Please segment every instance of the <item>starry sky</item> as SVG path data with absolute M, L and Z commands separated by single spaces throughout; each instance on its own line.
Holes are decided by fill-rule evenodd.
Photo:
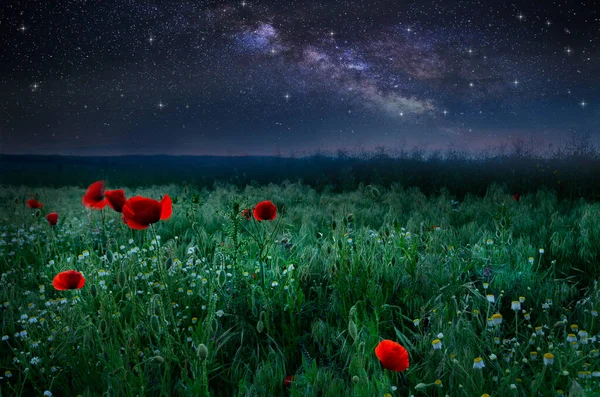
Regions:
M 560 145 L 572 129 L 597 133 L 600 120 L 600 5 L 594 1 L 414 0 L 216 1 L 154 0 L 53 1 L 9 0 L 0 4 L 0 154 L 118 155 L 139 154 L 202 155 L 295 155 L 317 151 L 390 149 L 416 146 L 433 150 L 458 149 L 477 150 L 525 138 L 542 147 Z

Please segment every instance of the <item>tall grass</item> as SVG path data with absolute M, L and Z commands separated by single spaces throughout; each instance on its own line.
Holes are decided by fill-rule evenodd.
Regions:
M 157 198 L 168 193 L 174 200 L 173 217 L 145 231 L 130 231 L 110 209 L 105 209 L 105 240 L 99 212 L 85 209 L 81 204 L 82 188 L 39 189 L 5 186 L 0 189 L 0 302 L 1 306 L 0 379 L 1 395 L 19 396 L 42 395 L 46 390 L 57 396 L 139 395 L 228 396 L 404 396 L 408 395 L 505 396 L 557 395 L 561 391 L 575 395 L 600 395 L 598 263 L 600 246 L 599 205 L 561 200 L 552 191 L 540 190 L 515 201 L 503 187 L 492 184 L 483 198 L 467 195 L 461 203 L 451 204 L 457 198 L 444 190 L 428 197 L 415 188 L 368 186 L 347 193 L 319 192 L 302 184 L 286 183 L 262 187 L 219 185 L 213 189 L 196 190 L 184 185 L 154 186 L 125 193 Z M 383 368 L 373 352 L 380 339 L 395 339 L 409 350 L 411 366 L 405 373 L 395 373 Z M 80 291 L 55 291 L 51 278 L 66 269 L 82 270 L 88 282 Z M 268 222 L 246 221 L 240 212 L 267 198 L 278 206 L 278 219 Z M 24 200 L 34 192 L 45 205 L 39 213 L 24 206 Z M 42 216 L 49 211 L 59 212 L 59 225 L 50 227 Z M 483 358 L 484 369 L 472 367 L 477 357 Z M 543 363 L 546 352 L 554 356 L 552 364 Z M 285 376 L 294 376 L 291 386 L 284 386 Z M 432 346 L 439 338 L 441 350 Z

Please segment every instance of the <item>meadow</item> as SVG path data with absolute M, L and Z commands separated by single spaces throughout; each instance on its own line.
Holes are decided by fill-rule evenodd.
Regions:
M 0 186 L 0 395 L 5 396 L 395 396 L 600 396 L 599 298 L 600 204 L 582 199 L 567 199 L 544 187 L 516 198 L 505 185 L 491 184 L 483 195 L 456 196 L 444 189 L 426 196 L 416 187 L 361 185 L 350 191 L 316 190 L 299 182 L 239 187 L 224 183 L 201 189 L 185 184 L 129 188 L 108 183 L 110 189 L 124 188 L 127 198 L 136 195 L 160 199 L 167 193 L 173 200 L 173 215 L 144 230 L 131 230 L 110 207 L 95 211 L 81 205 L 85 188 Z M 385 338 L 404 345 L 410 356 L 410 368 L 397 372 L 383 367 L 373 350 Z M 53 288 L 53 277 L 70 268 L 84 273 L 84 288 L 62 291 Z M 243 211 L 269 199 L 277 206 L 277 217 L 267 222 L 245 217 Z M 44 206 L 30 210 L 25 203 L 32 193 Z M 59 213 L 58 224 L 51 227 L 44 216 L 51 212 Z

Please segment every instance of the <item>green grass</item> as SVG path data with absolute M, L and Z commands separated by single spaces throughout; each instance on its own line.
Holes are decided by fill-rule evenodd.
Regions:
M 8 338 L 0 342 L 0 395 L 5 396 L 42 396 L 47 389 L 55 396 L 287 396 L 482 396 L 556 396 L 559 390 L 574 396 L 600 394 L 600 369 L 597 278 L 600 274 L 600 204 L 560 201 L 552 191 L 538 191 L 515 202 L 503 187 L 492 185 L 484 197 L 467 196 L 455 212 L 447 191 L 427 198 L 417 189 L 364 186 L 350 193 L 318 193 L 306 185 L 286 184 L 240 189 L 220 185 L 211 190 L 196 191 L 187 186 L 157 186 L 125 192 L 158 199 L 167 193 L 174 199 L 173 216 L 142 232 L 128 229 L 108 206 L 104 211 L 104 231 L 101 212 L 88 210 L 81 205 L 82 188 L 47 189 L 3 186 L 0 190 L 0 271 L 1 335 Z M 411 366 L 404 374 L 384 370 L 373 351 L 381 339 L 393 339 L 409 349 Z M 263 200 L 272 200 L 278 207 L 277 220 L 269 222 L 246 221 L 239 212 Z M 82 271 L 87 280 L 83 290 L 55 291 L 51 281 L 58 272 L 70 269 Z M 34 192 L 45 205 L 38 215 L 23 203 Z M 589 337 L 578 336 L 575 345 L 566 341 L 573 323 Z M 59 224 L 53 228 L 45 222 L 44 213 L 59 212 Z M 489 325 L 487 319 L 497 312 L 503 316 L 501 325 Z M 522 311 L 511 310 L 511 302 L 522 298 Z M 554 364 L 544 365 L 544 353 L 554 354 Z M 484 369 L 472 368 L 476 357 L 483 357 Z M 282 386 L 287 375 L 295 375 L 291 388 Z M 431 343 L 440 338 L 443 347 L 435 351 Z M 486 300 L 486 294 L 494 294 L 494 304 Z

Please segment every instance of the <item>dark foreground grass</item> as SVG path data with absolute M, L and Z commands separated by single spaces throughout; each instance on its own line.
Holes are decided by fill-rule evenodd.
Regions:
M 600 250 L 600 204 L 560 200 L 550 190 L 524 195 L 518 203 L 503 189 L 492 185 L 483 199 L 468 195 L 458 204 L 448 193 L 427 197 L 416 189 L 363 187 L 348 193 L 321 193 L 297 183 L 238 189 L 227 186 L 201 191 L 173 185 L 126 191 L 128 197 L 137 194 L 158 199 L 167 193 L 174 199 L 173 216 L 144 231 L 129 230 L 112 210 L 90 211 L 81 205 L 82 188 L 48 189 L 4 186 L 0 190 L 0 302 L 1 306 L 0 387 L 2 396 L 139 396 L 421 396 L 509 396 L 600 395 L 599 309 L 597 281 Z M 373 351 L 381 339 L 395 339 L 409 350 L 411 365 L 405 373 L 384 370 Z M 55 291 L 51 279 L 67 268 L 82 271 L 88 281 L 79 291 Z M 266 199 L 278 206 L 278 219 L 268 222 L 246 221 L 240 211 Z M 45 204 L 39 214 L 25 206 L 24 201 L 33 192 Z M 53 210 L 59 213 L 58 226 L 50 227 L 42 215 Z M 294 376 L 290 386 L 283 386 L 286 376 Z

